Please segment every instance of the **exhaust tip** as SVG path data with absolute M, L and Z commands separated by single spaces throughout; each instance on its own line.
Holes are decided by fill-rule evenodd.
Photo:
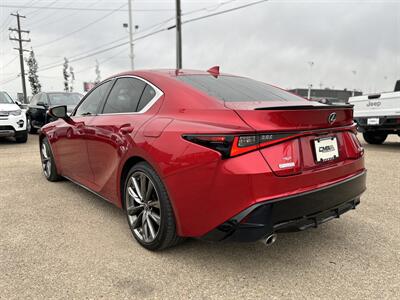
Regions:
M 264 243 L 267 246 L 269 246 L 273 244 L 273 242 L 274 244 L 277 238 L 277 234 L 274 233 L 270 235 L 261 240 L 263 244 Z

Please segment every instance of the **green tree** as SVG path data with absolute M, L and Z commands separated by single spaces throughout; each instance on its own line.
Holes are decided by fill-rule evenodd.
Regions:
M 70 75 L 68 71 L 69 63 L 68 59 L 65 56 L 64 60 L 63 69 L 64 86 L 64 90 L 65 92 L 69 92 L 69 79 Z
M 31 50 L 29 56 L 26 60 L 29 69 L 28 72 L 28 80 L 29 80 L 32 92 L 32 96 L 40 92 L 41 90 L 41 85 L 39 81 L 39 78 L 37 74 L 38 68 L 38 64 L 33 50 Z

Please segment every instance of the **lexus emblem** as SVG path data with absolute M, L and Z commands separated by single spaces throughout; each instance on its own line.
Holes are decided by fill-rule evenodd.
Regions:
M 336 113 L 334 112 L 330 114 L 328 118 L 328 123 L 332 125 L 336 120 Z

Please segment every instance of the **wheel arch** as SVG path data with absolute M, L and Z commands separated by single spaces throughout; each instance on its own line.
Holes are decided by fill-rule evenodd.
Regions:
M 123 210 L 125 210 L 124 200 L 125 202 L 125 200 L 123 196 L 124 194 L 124 186 L 126 178 L 130 169 L 135 165 L 140 162 L 145 162 L 151 165 L 149 162 L 142 157 L 137 155 L 130 157 L 126 160 L 121 168 L 119 179 L 119 203 L 118 203 Z
M 145 163 L 149 164 L 160 177 L 163 182 L 169 196 L 172 208 L 175 218 L 177 232 L 180 233 L 181 231 L 181 226 L 180 221 L 177 215 L 174 202 L 169 193 L 168 188 L 160 175 L 159 170 L 147 159 L 142 156 L 138 155 L 133 155 L 128 158 L 124 163 L 121 168 L 119 179 L 119 201 L 118 205 L 121 209 L 125 210 L 125 200 L 123 196 L 124 194 L 124 187 L 125 181 L 130 169 L 135 165 L 141 162 L 145 162 Z

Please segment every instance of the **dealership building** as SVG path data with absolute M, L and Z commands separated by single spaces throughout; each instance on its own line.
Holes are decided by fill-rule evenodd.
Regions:
M 325 88 L 326 89 L 312 89 L 311 92 L 311 99 L 315 100 L 319 100 L 326 99 L 328 102 L 333 103 L 331 102 L 340 103 L 348 103 L 348 99 L 353 95 L 353 91 L 347 90 L 348 89 L 341 90 Z M 290 89 L 289 91 L 305 98 L 309 97 L 308 96 L 308 89 L 306 88 L 298 88 L 294 89 Z M 354 91 L 354 96 L 358 96 L 363 94 L 359 91 Z

